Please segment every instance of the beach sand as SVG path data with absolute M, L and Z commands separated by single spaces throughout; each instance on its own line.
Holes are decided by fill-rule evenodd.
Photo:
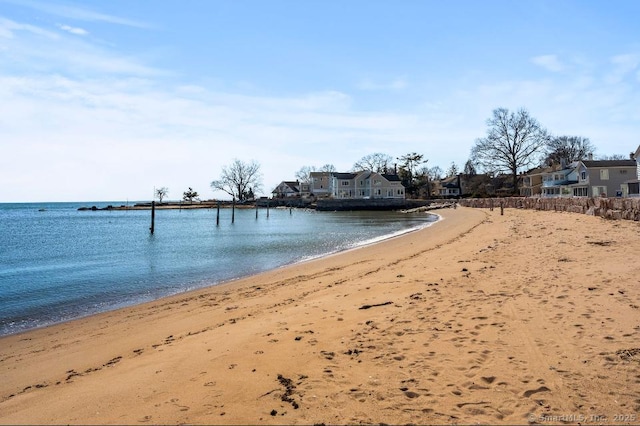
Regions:
M 640 424 L 640 223 L 627 221 L 610 221 L 585 215 L 508 209 L 504 211 L 460 208 L 441 211 L 443 220 L 426 229 L 366 247 L 174 297 L 0 339 L 0 423 L 165 424 L 274 424 L 415 423 L 419 424 L 486 423 L 515 424 L 537 423 Z

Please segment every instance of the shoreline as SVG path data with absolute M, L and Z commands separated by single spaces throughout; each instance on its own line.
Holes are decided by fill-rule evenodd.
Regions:
M 615 223 L 592 217 L 564 213 L 506 210 L 505 215 L 478 209 L 442 210 L 443 219 L 421 230 L 370 245 L 210 287 L 61 324 L 0 338 L 0 423 L 100 423 L 204 423 L 209 424 L 254 423 L 276 424 L 289 423 L 522 423 L 574 415 L 585 415 L 584 423 L 637 423 L 639 410 L 640 349 L 636 352 L 640 335 L 638 270 L 624 255 L 640 251 L 638 223 Z
M 163 299 L 187 294 L 194 291 L 205 290 L 219 285 L 230 284 L 236 281 L 250 278 L 256 275 L 271 271 L 275 271 L 311 261 L 320 260 L 324 258 L 364 247 L 415 232 L 430 226 L 443 218 L 439 214 L 431 212 L 424 212 L 428 215 L 436 217 L 436 219 L 427 221 L 422 225 L 412 228 L 405 229 L 356 243 L 348 247 L 334 250 L 317 255 L 309 256 L 256 273 L 245 273 L 232 278 L 216 281 L 212 278 L 206 280 L 206 284 L 200 286 L 187 288 L 165 294 L 158 297 L 145 298 L 141 296 L 130 301 L 117 303 L 106 308 L 91 310 L 80 315 L 62 320 L 56 320 L 33 327 L 21 329 L 7 334 L 0 334 L 0 338 L 28 332 L 45 328 L 114 311 L 121 309 L 134 307 L 141 304 L 157 302 Z

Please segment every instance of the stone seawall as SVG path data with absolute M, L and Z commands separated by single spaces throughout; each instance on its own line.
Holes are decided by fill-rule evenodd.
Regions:
M 395 210 L 410 209 L 429 205 L 434 200 L 416 200 L 394 199 L 318 199 L 316 205 L 317 210 L 322 211 L 341 211 L 364 210 Z
M 640 220 L 640 198 L 604 198 L 600 197 L 594 198 L 581 197 L 571 198 L 549 198 L 527 197 L 510 197 L 504 198 L 466 199 L 459 200 L 459 204 L 466 207 L 483 208 L 500 208 L 501 204 L 506 208 L 520 208 L 551 211 L 560 211 L 585 214 L 602 217 L 608 219 Z

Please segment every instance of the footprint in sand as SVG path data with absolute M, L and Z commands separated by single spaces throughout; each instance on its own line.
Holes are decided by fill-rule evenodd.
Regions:
M 542 386 L 538 388 L 533 390 L 528 390 L 524 392 L 523 396 L 528 398 L 530 396 L 540 392 L 549 392 L 551 391 L 548 387 L 544 386 Z

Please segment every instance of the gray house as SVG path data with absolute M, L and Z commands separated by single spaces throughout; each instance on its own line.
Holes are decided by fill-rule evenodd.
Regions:
M 628 160 L 602 160 L 598 161 L 590 160 L 580 161 L 575 169 L 577 176 L 577 182 L 571 185 L 573 196 L 582 196 L 595 197 L 602 196 L 606 197 L 629 196 L 629 181 L 637 178 L 637 165 L 635 160 L 630 159 Z

